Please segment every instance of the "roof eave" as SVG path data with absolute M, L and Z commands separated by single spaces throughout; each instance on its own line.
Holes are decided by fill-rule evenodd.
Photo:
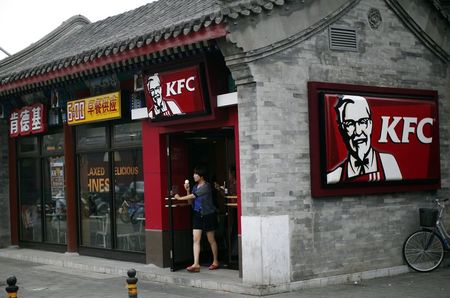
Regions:
M 140 47 L 136 47 L 124 51 L 101 56 L 91 60 L 78 64 L 70 65 L 57 69 L 51 70 L 47 72 L 20 78 L 0 85 L 0 94 L 6 91 L 10 91 L 32 84 L 38 84 L 47 81 L 99 68 L 111 64 L 143 56 L 167 49 L 220 38 L 227 35 L 226 26 L 223 22 L 215 25 L 204 27 L 196 32 L 192 31 L 185 35 L 181 34 L 177 36 L 166 39 L 163 38 L 157 41 L 154 41 L 147 45 L 145 44 Z

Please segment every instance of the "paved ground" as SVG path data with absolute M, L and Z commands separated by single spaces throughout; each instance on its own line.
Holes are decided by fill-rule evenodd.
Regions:
M 64 297 L 68 298 L 77 297 L 106 297 L 111 298 L 128 297 L 127 291 L 125 287 L 125 277 L 115 275 L 90 272 L 60 267 L 55 265 L 46 265 L 0 257 L 0 286 L 4 289 L 6 285 L 5 281 L 8 276 L 13 275 L 17 276 L 19 289 L 18 297 L 30 297 L 34 298 L 47 297 Z M 444 297 L 450 297 L 450 267 L 439 269 L 431 273 L 411 273 L 394 276 L 363 281 L 356 284 L 352 283 L 334 286 L 304 290 L 296 292 L 274 295 L 269 297 L 305 297 L 309 298 L 326 297 L 340 298 L 365 297 L 431 297 L 435 298 Z M 183 297 L 250 297 L 248 296 L 189 287 L 185 287 L 167 284 L 144 281 L 139 281 L 138 286 L 139 297 L 162 297 L 166 298 Z
M 65 268 L 53 265 L 46 265 L 4 258 L 0 257 L 0 285 L 4 289 L 6 285 L 6 280 L 8 276 L 15 275 L 18 280 L 18 284 L 19 288 L 18 297 L 47 298 L 55 298 L 94 297 L 121 298 L 128 297 L 126 286 L 125 277 L 108 274 L 95 273 L 72 269 Z M 167 298 L 184 297 L 248 297 L 245 296 L 222 292 L 218 292 L 196 288 L 190 288 L 145 281 L 138 281 L 138 297 L 163 297 Z M 0 297 L 4 297 L 2 293 Z

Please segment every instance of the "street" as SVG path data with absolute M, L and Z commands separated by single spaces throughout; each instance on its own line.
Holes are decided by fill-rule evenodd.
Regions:
M 128 297 L 124 276 L 90 272 L 60 267 L 55 265 L 46 265 L 0 257 L 0 284 L 4 291 L 7 277 L 13 275 L 17 276 L 19 289 L 18 297 L 31 297 L 35 298 L 44 297 L 64 297 L 68 298 L 77 297 L 106 297 L 111 298 Z M 340 285 L 308 289 L 295 292 L 274 295 L 269 297 L 305 297 L 309 298 L 328 297 L 340 298 L 359 297 L 432 297 L 437 298 L 450 296 L 450 268 L 446 267 L 431 273 L 411 273 L 362 281 L 357 283 L 349 283 Z M 163 297 L 167 298 L 182 297 L 252 297 L 233 293 L 213 291 L 204 289 L 152 282 L 144 280 L 138 280 L 138 297 Z M 6 292 L 3 292 L 2 297 L 6 296 Z

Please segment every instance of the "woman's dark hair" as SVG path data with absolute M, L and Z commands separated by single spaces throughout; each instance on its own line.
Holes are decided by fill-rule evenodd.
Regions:
M 206 175 L 206 169 L 204 167 L 200 166 L 197 166 L 195 167 L 193 172 L 201 177 L 205 177 Z

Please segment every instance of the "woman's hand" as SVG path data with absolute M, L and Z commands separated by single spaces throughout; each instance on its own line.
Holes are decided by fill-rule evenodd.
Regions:
M 180 199 L 180 195 L 179 194 L 175 194 L 174 197 L 174 199 L 179 200 Z

